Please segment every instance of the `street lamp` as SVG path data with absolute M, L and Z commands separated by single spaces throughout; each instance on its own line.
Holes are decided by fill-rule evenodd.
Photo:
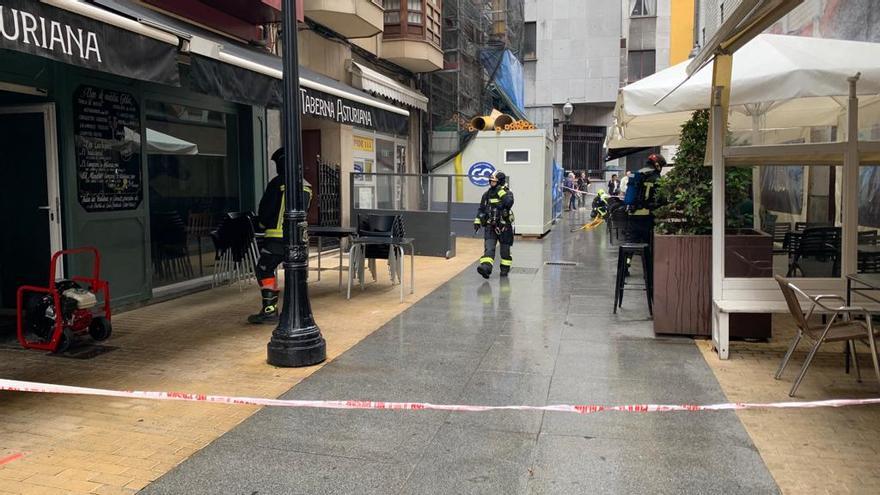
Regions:
M 283 121 L 284 169 L 287 180 L 285 191 L 285 209 L 283 216 L 284 259 L 283 263 L 285 280 L 282 311 L 278 323 L 267 346 L 267 360 L 269 364 L 284 367 L 301 367 L 322 363 L 326 358 L 326 344 L 314 320 L 308 295 L 307 278 L 308 271 L 307 223 L 304 203 L 298 61 L 296 14 L 295 0 L 282 0 L 282 45 L 283 77 L 282 82 L 283 110 L 282 117 Z
M 562 108 L 566 123 L 567 122 L 569 122 L 574 110 L 574 108 L 570 101 L 567 101 Z

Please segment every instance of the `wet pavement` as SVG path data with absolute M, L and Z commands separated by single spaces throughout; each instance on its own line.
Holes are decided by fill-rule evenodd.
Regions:
M 568 414 L 513 411 L 478 413 L 307 410 L 274 408 L 260 411 L 146 488 L 142 493 L 241 493 L 246 494 L 373 493 L 574 493 L 650 491 L 656 493 L 776 493 L 778 488 L 734 412 Z M 282 396 L 286 399 L 362 399 L 417 402 L 501 405 L 676 403 L 710 403 L 727 401 L 714 376 L 691 339 L 654 337 L 643 294 L 628 291 L 622 311 L 611 315 L 616 249 L 608 246 L 604 230 L 572 233 L 564 222 L 541 241 L 517 241 L 512 250 L 516 269 L 506 281 L 495 275 L 486 282 L 472 269 L 466 270 Z M 546 265 L 560 260 L 578 265 Z

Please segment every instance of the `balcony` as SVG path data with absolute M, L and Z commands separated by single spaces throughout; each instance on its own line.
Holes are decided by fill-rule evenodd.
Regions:
M 304 12 L 305 16 L 322 25 L 348 38 L 364 38 L 373 36 L 383 31 L 383 11 L 380 0 L 304 0 Z
M 431 72 L 443 68 L 443 53 L 441 47 L 441 0 L 383 0 L 384 13 L 384 30 L 381 53 L 382 57 L 414 73 Z

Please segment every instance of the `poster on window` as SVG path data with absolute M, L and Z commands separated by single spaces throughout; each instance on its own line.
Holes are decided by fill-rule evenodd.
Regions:
M 139 206 L 142 198 L 141 139 L 140 110 L 132 94 L 90 86 L 81 86 L 74 95 L 73 115 L 77 168 L 77 191 L 79 204 L 88 212 L 102 212 L 132 210 Z
M 767 210 L 798 215 L 802 213 L 804 188 L 804 166 L 769 166 L 761 168 L 761 204 Z
M 880 227 L 880 167 L 874 166 L 869 167 L 861 167 L 859 181 L 859 225 L 871 227 Z

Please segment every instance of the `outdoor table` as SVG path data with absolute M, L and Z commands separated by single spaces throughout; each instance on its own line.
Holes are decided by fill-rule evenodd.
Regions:
M 349 251 L 349 257 L 350 269 L 347 295 L 347 299 L 350 299 L 352 275 L 351 271 L 353 262 L 356 258 L 353 257 L 355 250 L 363 250 L 366 245 L 386 245 L 393 249 L 400 249 L 401 255 L 400 261 L 401 265 L 401 273 L 399 273 L 400 283 L 400 299 L 402 303 L 404 299 L 404 285 L 402 273 L 403 269 L 403 260 L 405 256 L 404 246 L 409 246 L 410 250 L 410 294 L 414 293 L 414 238 L 402 237 L 368 236 L 355 236 L 351 238 L 351 247 Z M 363 275 L 360 275 L 362 289 L 364 284 Z M 358 256 L 358 262 L 361 262 Z
M 857 273 L 847 275 L 847 291 L 846 300 L 847 306 L 851 306 L 853 293 L 857 294 L 871 301 L 880 303 L 880 294 L 874 293 L 880 290 L 880 274 L 873 274 Z M 847 373 L 849 373 L 850 361 L 850 353 L 849 346 L 845 346 L 845 353 L 846 359 L 845 368 Z M 868 246 L 859 246 L 860 253 Z M 875 251 L 878 247 L 871 246 Z
M 342 241 L 345 238 L 355 236 L 357 232 L 356 228 L 331 226 L 309 226 L 307 230 L 308 236 L 313 236 L 318 238 L 317 269 L 318 274 L 317 279 L 320 282 L 322 269 L 321 264 L 321 260 L 323 244 L 323 238 L 327 237 L 334 238 L 339 240 L 339 262 L 338 266 L 339 278 L 339 287 L 341 290 L 342 280 L 342 275 L 343 267 L 342 260 L 343 256 Z

